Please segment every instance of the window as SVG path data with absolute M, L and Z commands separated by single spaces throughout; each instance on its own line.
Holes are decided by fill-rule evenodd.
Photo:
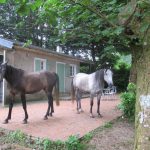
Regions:
M 34 71 L 36 72 L 46 70 L 46 59 L 36 58 L 34 60 Z
M 76 65 L 70 65 L 70 76 L 74 76 L 76 73 Z

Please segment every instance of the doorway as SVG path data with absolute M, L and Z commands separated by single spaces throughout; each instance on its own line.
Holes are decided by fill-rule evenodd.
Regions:
M 59 88 L 60 92 L 65 92 L 65 64 L 60 62 L 55 63 L 57 64 L 57 70 L 56 68 L 57 72 L 57 73 L 59 77 L 59 86 L 60 90 Z

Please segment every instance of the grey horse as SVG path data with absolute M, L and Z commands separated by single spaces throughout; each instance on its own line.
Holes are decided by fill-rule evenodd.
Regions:
M 81 105 L 81 101 L 82 93 L 85 92 L 89 92 L 90 94 L 90 115 L 92 118 L 94 117 L 92 112 L 93 102 L 94 97 L 97 95 L 97 112 L 99 117 L 103 116 L 100 113 L 100 101 L 101 97 L 104 87 L 104 82 L 105 80 L 110 88 L 113 86 L 113 71 L 112 73 L 111 69 L 101 69 L 91 74 L 79 73 L 75 75 L 72 81 L 72 91 L 71 89 L 72 101 L 73 99 L 73 102 L 76 97 L 77 105 L 77 113 L 80 113 L 82 110 Z

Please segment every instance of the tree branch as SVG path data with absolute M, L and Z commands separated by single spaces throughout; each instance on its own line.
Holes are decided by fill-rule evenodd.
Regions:
M 137 2 L 134 9 L 134 10 L 128 18 L 124 23 L 125 24 L 123 24 L 126 28 L 128 24 L 129 24 L 133 17 L 136 11 L 137 6 Z
M 108 20 L 107 17 L 103 14 L 98 11 L 94 6 L 91 7 L 80 3 L 75 1 L 76 0 L 69 0 L 75 4 L 79 5 L 85 8 L 94 13 L 98 16 L 104 20 L 111 26 L 114 28 L 118 27 L 118 26 L 110 21 L 109 22 L 109 18 Z

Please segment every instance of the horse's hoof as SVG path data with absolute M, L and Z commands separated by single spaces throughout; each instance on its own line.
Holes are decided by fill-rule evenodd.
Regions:
M 27 120 L 22 120 L 24 121 L 21 123 L 26 124 L 28 123 Z
M 89 117 L 94 118 L 94 115 L 92 114 L 89 115 L 91 116 Z
M 82 109 L 78 110 L 82 113 L 84 112 Z
M 98 117 L 100 118 L 104 117 L 100 114 L 98 114 Z
M 8 120 L 7 119 L 3 121 L 3 124 L 8 124 Z
M 51 112 L 49 115 L 51 118 L 53 116 Z
M 77 110 L 77 114 L 80 114 L 79 110 L 78 112 Z
M 44 120 L 47 120 L 49 118 L 46 116 L 45 115 Z

